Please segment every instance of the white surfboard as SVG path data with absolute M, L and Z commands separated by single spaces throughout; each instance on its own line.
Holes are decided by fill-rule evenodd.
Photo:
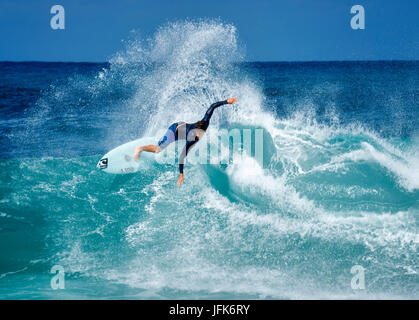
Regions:
M 155 154 L 148 152 L 141 152 L 139 159 L 136 162 L 134 159 L 134 155 L 136 147 L 139 146 L 149 145 L 151 144 L 155 145 L 157 142 L 156 138 L 149 137 L 145 137 L 124 144 L 110 151 L 103 156 L 98 162 L 97 167 L 98 168 L 105 172 L 113 174 L 122 174 L 135 172 L 147 169 L 155 160 L 154 158 Z

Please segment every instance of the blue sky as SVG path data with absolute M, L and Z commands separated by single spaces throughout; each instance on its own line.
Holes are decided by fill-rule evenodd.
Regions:
M 356 60 L 419 59 L 419 1 L 415 0 L 265 0 L 153 0 L 146 1 L 122 0 L 56 0 L 52 1 L 40 0 L 0 0 L 0 60 L 23 61 L 107 61 L 109 57 L 123 47 L 122 40 L 129 38 L 130 30 L 136 30 L 145 37 L 151 36 L 158 27 L 171 21 L 200 18 L 217 18 L 224 22 L 233 24 L 237 27 L 240 41 L 246 46 L 246 59 L 252 61 Z M 50 8 L 55 4 L 63 5 L 66 11 L 66 30 L 51 30 L 50 25 Z M 365 9 L 365 30 L 353 30 L 350 26 L 351 13 L 349 8 L 360 3 Z

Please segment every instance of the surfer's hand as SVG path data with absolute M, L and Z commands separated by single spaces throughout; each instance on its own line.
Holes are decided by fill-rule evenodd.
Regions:
M 232 104 L 236 102 L 237 100 L 238 99 L 234 97 L 227 100 L 228 105 L 229 104 Z
M 183 173 L 181 173 L 178 180 L 177 185 L 179 188 L 180 186 L 184 181 L 184 178 Z

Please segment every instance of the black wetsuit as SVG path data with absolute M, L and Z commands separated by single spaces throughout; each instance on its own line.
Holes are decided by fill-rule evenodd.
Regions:
M 212 116 L 215 109 L 220 106 L 228 103 L 227 100 L 213 103 L 206 112 L 202 120 L 191 124 L 182 122 L 173 123 L 169 128 L 166 133 L 163 137 L 158 144 L 161 151 L 165 148 L 172 142 L 177 140 L 182 139 L 186 140 L 186 144 L 179 158 L 179 169 L 180 173 L 183 173 L 184 162 L 187 155 L 189 151 L 194 144 L 199 141 L 199 139 L 196 134 L 196 127 L 198 123 L 204 131 L 208 128 L 210 120 Z

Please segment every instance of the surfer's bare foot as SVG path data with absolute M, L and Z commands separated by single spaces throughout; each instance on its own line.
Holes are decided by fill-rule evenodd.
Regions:
M 142 150 L 142 147 L 137 147 L 135 153 L 134 152 L 134 157 L 135 161 L 138 161 L 138 159 Z

